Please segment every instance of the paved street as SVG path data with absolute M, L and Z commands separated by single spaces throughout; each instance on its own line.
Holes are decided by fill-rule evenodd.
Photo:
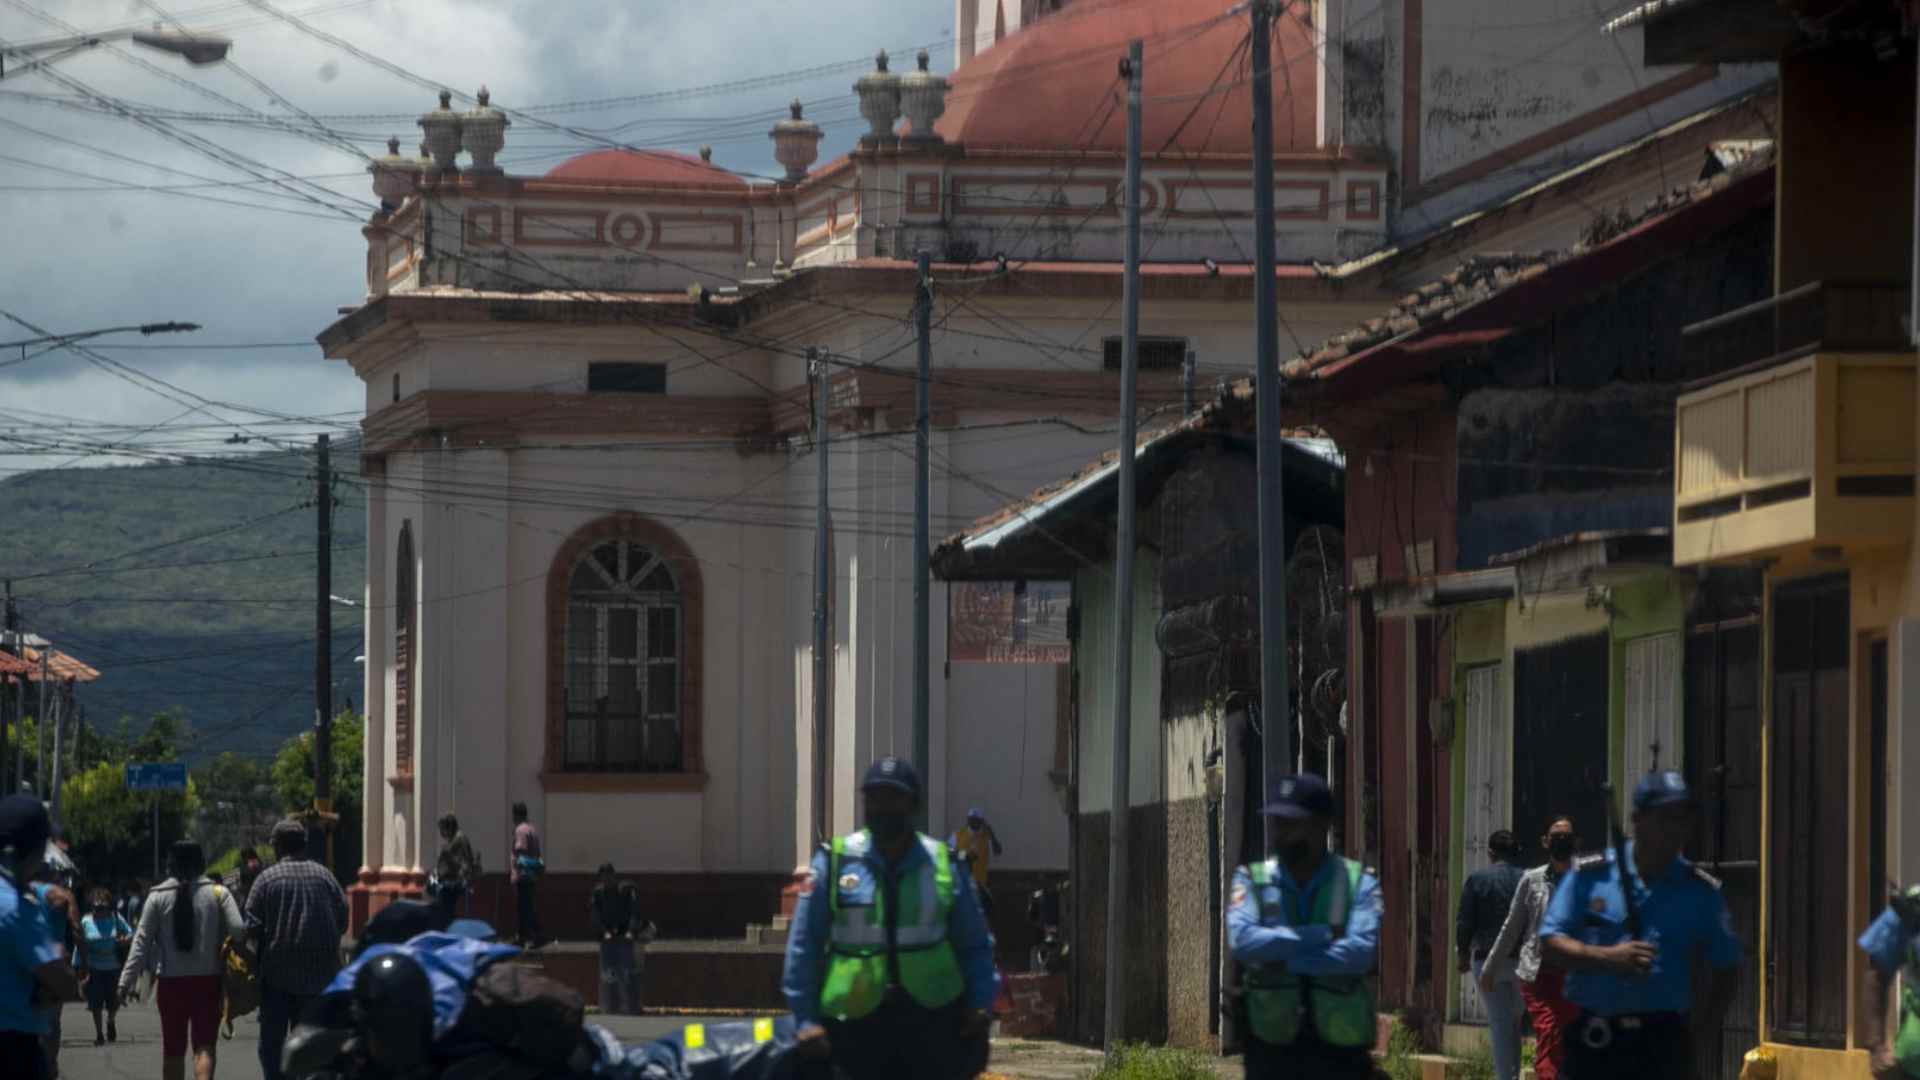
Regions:
M 98 1048 L 93 1045 L 91 1016 L 77 1005 L 66 1009 L 63 1047 L 60 1060 L 62 1076 L 68 1080 L 151 1080 L 160 1074 L 159 1015 L 148 1004 L 136 1004 L 119 1013 L 118 1042 Z M 257 1056 L 257 1023 L 250 1017 L 236 1025 L 234 1040 L 220 1042 L 217 1076 L 229 1080 L 257 1080 L 262 1075 Z M 593 1017 L 589 1019 L 613 1031 L 626 1041 L 640 1041 L 657 1037 L 699 1017 Z

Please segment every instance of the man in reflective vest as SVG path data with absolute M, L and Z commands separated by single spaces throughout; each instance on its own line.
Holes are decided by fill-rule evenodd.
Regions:
M 1920 885 L 1894 890 L 1889 905 L 1857 941 L 1869 959 L 1872 972 L 1872 1016 L 1878 1020 L 1869 1043 L 1872 1076 L 1877 1080 L 1920 1076 Z M 1901 980 L 1898 1012 L 1894 1008 L 1896 978 Z
M 1245 1075 L 1250 1079 L 1283 1077 L 1365 1080 L 1373 1075 L 1370 1053 L 1377 1035 L 1371 977 L 1374 970 L 1382 908 L 1377 877 L 1359 864 L 1326 851 L 1335 802 L 1325 780 L 1310 773 L 1282 778 L 1264 812 L 1272 821 L 1272 856 L 1260 864 L 1236 868 L 1226 920 L 1232 955 L 1240 967 L 1241 1018 L 1246 1036 Z
M 782 987 L 799 1028 L 798 1041 L 804 1054 L 828 1055 L 850 1080 L 897 1078 L 936 1080 L 973 1076 L 984 1066 L 990 1007 L 996 992 L 993 946 L 970 877 L 954 867 L 945 844 L 912 830 L 922 786 L 910 762 L 885 756 L 868 768 L 862 787 L 867 828 L 824 844 L 814 856 L 790 930 Z

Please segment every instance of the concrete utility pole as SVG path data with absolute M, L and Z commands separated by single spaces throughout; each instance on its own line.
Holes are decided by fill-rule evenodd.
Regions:
M 1284 500 L 1278 348 L 1272 148 L 1271 45 L 1271 0 L 1251 0 L 1251 38 L 1255 260 L 1257 474 L 1258 492 L 1260 663 L 1260 727 L 1265 791 L 1292 768 L 1286 633 Z
M 0 687 L 5 690 L 4 697 L 0 697 L 0 709 L 10 710 L 0 717 L 0 797 L 17 789 L 17 774 L 12 766 L 13 755 L 9 753 L 9 740 L 19 743 L 19 724 L 22 713 L 22 686 L 15 677 L 9 676 Z M 4 606 L 0 608 L 0 628 L 5 630 L 5 641 L 9 649 L 18 649 L 18 616 L 12 593 L 11 580 L 4 582 Z
M 49 656 L 51 648 L 50 643 L 40 645 L 39 707 L 36 716 L 36 772 L 34 780 L 34 789 L 36 796 L 45 801 L 48 796 L 46 778 L 46 738 L 49 698 L 47 690 L 49 679 Z
M 813 665 L 812 670 L 814 775 L 813 779 L 814 841 L 825 842 L 830 838 L 831 821 L 827 812 L 829 736 L 831 717 L 830 678 L 832 631 L 830 612 L 831 585 L 829 485 L 830 474 L 829 419 L 830 377 L 817 348 L 808 348 L 810 376 L 814 381 L 814 442 L 817 470 L 817 483 Z
M 1120 72 L 1127 80 L 1127 110 L 1122 363 L 1117 508 L 1116 569 L 1113 587 L 1114 603 L 1112 807 L 1109 822 L 1109 877 L 1107 901 L 1104 1043 L 1109 1050 L 1123 1042 L 1128 982 L 1126 965 L 1129 864 L 1132 621 L 1135 512 L 1136 399 L 1139 299 L 1143 41 L 1132 41 Z
M 68 707 L 63 694 L 55 692 L 51 714 L 52 762 L 48 800 L 50 804 L 49 815 L 54 830 L 57 836 L 61 827 L 60 811 L 63 770 L 63 733 Z
M 915 312 L 918 341 L 918 372 L 915 397 L 916 434 L 915 439 L 914 595 L 913 760 L 917 768 L 930 777 L 932 766 L 929 756 L 930 670 L 930 443 L 929 382 L 930 378 L 932 287 L 929 252 L 922 250 L 916 255 L 918 294 Z M 921 799 L 917 827 L 922 833 L 928 829 L 928 801 Z
M 330 738 L 332 719 L 331 640 L 331 481 L 329 436 L 321 433 L 317 440 L 316 495 L 316 522 L 317 526 L 314 695 L 316 719 L 314 756 L 314 811 L 324 833 L 325 865 L 332 870 L 332 839 L 329 821 L 332 814 Z

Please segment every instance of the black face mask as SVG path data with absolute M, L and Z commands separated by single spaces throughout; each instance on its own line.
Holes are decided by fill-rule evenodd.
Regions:
M 869 815 L 869 827 L 875 840 L 883 845 L 895 843 L 907 836 L 911 829 L 911 820 L 908 814 L 877 813 Z
M 1550 836 L 1548 844 L 1548 851 L 1553 859 L 1563 861 L 1571 857 L 1574 850 L 1574 839 L 1569 833 Z
M 1307 838 L 1280 845 L 1279 854 L 1283 862 L 1289 865 L 1296 865 L 1304 863 L 1311 859 L 1315 851 L 1315 844 Z

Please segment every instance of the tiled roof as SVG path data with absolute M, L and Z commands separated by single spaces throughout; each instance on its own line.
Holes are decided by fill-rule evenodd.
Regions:
M 1669 190 L 1633 212 L 1624 207 L 1615 214 L 1599 213 L 1589 227 L 1585 241 L 1565 251 L 1524 254 L 1484 254 L 1472 256 L 1445 275 L 1404 296 L 1384 313 L 1335 335 L 1281 365 L 1284 378 L 1307 378 L 1329 365 L 1386 344 L 1422 333 L 1509 289 L 1564 264 L 1572 264 L 1652 222 L 1712 198 L 1736 182 L 1772 168 L 1775 156 L 1771 144 L 1742 146 L 1742 153 L 1716 157 L 1725 168 L 1709 179 Z
M 81 661 L 56 649 L 47 649 L 47 667 L 50 675 L 61 681 L 91 682 L 99 677 L 100 672 Z M 40 650 L 30 647 L 23 647 L 21 659 L 25 661 L 28 669 L 26 673 L 30 680 L 39 680 L 41 660 Z

